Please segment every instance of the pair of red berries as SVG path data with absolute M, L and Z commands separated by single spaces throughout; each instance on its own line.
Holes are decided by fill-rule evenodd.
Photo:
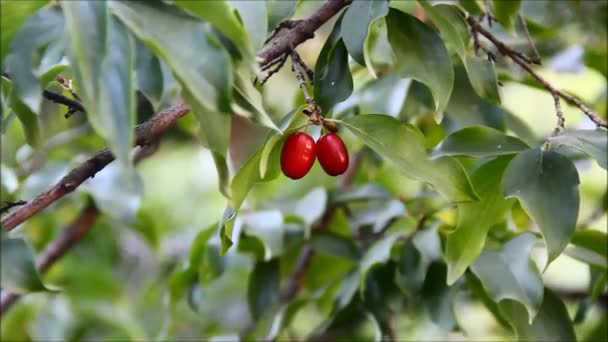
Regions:
M 299 179 L 305 176 L 312 167 L 316 158 L 318 158 L 321 165 L 325 172 L 332 176 L 336 176 L 345 172 L 348 167 L 349 159 L 347 148 L 341 138 L 335 133 L 329 133 L 323 136 L 315 143 L 314 139 L 306 133 L 302 132 L 297 132 L 290 135 L 286 140 L 281 153 L 281 169 L 286 176 L 293 179 Z

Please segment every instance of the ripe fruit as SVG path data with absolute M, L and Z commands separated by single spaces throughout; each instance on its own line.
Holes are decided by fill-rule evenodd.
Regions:
M 326 173 L 332 176 L 336 176 L 345 172 L 348 167 L 349 159 L 347 148 L 341 138 L 335 133 L 330 133 L 321 137 L 317 142 L 317 156 L 322 167 Z
M 310 170 L 316 158 L 316 147 L 314 139 L 306 133 L 302 132 L 297 132 L 290 135 L 285 142 L 281 154 L 281 169 L 286 176 L 293 179 L 298 179 L 304 177 Z

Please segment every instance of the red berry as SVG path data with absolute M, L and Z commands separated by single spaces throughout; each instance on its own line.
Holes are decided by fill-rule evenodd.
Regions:
M 281 155 L 281 169 L 286 176 L 293 179 L 298 179 L 304 177 L 309 172 L 316 158 L 316 146 L 313 138 L 305 132 L 296 132 L 289 136 L 284 143 Z
M 317 156 L 322 167 L 326 173 L 332 176 L 336 176 L 342 174 L 348 169 L 349 159 L 347 148 L 341 138 L 335 133 L 330 133 L 321 137 L 317 142 Z

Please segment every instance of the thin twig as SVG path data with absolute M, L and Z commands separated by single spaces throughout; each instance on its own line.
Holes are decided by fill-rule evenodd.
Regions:
M 53 102 L 65 105 L 70 109 L 72 109 L 76 111 L 85 112 L 85 109 L 79 101 L 71 99 L 61 94 L 48 90 L 43 90 L 43 96 L 47 99 Z
M 20 200 L 16 201 L 4 201 L 1 207 L 0 208 L 0 214 L 2 214 L 9 211 L 12 208 L 18 206 L 25 205 L 27 202 L 23 200 Z
M 268 73 L 261 82 L 260 84 L 263 85 L 276 73 L 282 68 L 286 61 L 288 56 L 287 54 L 284 54 L 277 59 L 276 62 L 270 63 L 262 68 L 261 71 L 269 70 Z M 256 83 L 254 80 L 254 84 Z
M 535 58 L 531 59 L 532 63 L 540 65 L 542 65 L 542 61 L 539 53 L 529 32 L 527 24 L 523 15 L 520 10 L 519 14 L 518 12 L 518 17 L 523 28 L 528 42 L 531 49 L 534 54 Z
M 308 80 L 311 84 L 314 83 L 314 73 L 312 69 L 308 67 L 308 65 L 302 60 L 300 56 L 295 49 L 292 49 L 291 54 L 292 60 L 304 70 L 308 79 Z
M 45 274 L 50 268 L 54 264 L 60 259 L 88 234 L 98 219 L 100 212 L 96 206 L 92 203 L 85 207 L 73 222 L 61 232 L 61 234 L 46 247 L 39 257 L 37 265 L 40 274 Z M 0 297 L 0 314 L 5 313 L 21 296 L 20 294 L 4 291 Z M 134 160 L 136 163 L 152 154 L 158 149 L 160 140 L 155 143 L 138 149 L 135 155 Z
M 554 104 L 556 112 L 557 119 L 557 123 L 555 128 L 552 134 L 552 136 L 556 136 L 557 135 L 564 130 L 565 119 L 562 111 L 560 101 L 560 97 L 555 93 L 553 92 L 551 93 L 554 99 Z
M 115 159 L 110 150 L 105 149 L 100 151 L 92 157 L 76 168 L 54 185 L 48 190 L 40 194 L 25 205 L 9 215 L 2 220 L 1 224 L 4 229 L 11 230 L 32 216 L 36 214 L 57 200 L 69 193 L 75 190 L 78 186 L 101 170 L 107 165 Z M 150 145 L 163 133 L 172 126 L 180 118 L 189 112 L 190 108 L 184 104 L 177 104 L 162 111 L 156 114 L 148 121 L 136 127 L 136 132 L 135 145 L 141 146 Z
M 464 16 L 468 24 L 493 43 L 501 54 L 508 57 L 521 67 L 540 83 L 545 88 L 552 94 L 556 95 L 579 108 L 585 115 L 599 127 L 608 128 L 608 123 L 604 120 L 595 112 L 588 107 L 575 97 L 563 91 L 558 89 L 534 71 L 530 65 L 534 63 L 534 62 L 519 52 L 509 47 L 488 31 L 483 28 L 473 17 L 463 13 Z
M 488 24 L 491 29 L 493 22 L 493 17 L 489 0 L 484 0 L 485 14 L 485 15 L 487 18 Z
M 303 20 L 295 21 L 290 29 L 286 30 L 279 30 L 273 38 L 257 53 L 257 58 L 260 65 L 264 65 L 279 56 L 285 53 L 289 53 L 291 49 L 309 39 L 314 37 L 314 32 L 341 10 L 351 3 L 352 0 L 329 0 L 324 3 L 309 17 Z

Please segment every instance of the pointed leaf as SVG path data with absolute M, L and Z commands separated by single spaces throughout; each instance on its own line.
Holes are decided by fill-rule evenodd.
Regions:
M 503 27 L 509 31 L 512 31 L 515 18 L 520 10 L 521 0 L 514 0 L 502 1 L 493 1 L 493 12 L 496 18 L 501 24 Z
M 136 40 L 136 65 L 137 87 L 153 105 L 157 111 L 163 95 L 163 78 L 162 67 L 159 59 L 152 52 L 148 47 L 139 40 Z
M 457 202 L 474 200 L 477 198 L 466 173 L 462 166 L 455 160 L 450 157 L 443 157 L 432 161 L 428 158 L 424 145 L 424 137 L 417 128 L 411 125 L 401 123 L 397 119 L 384 115 L 369 114 L 350 117 L 342 123 L 365 143 L 377 152 L 395 164 L 402 173 L 411 178 L 431 184 L 435 189 L 452 201 Z
M 425 12 L 437 27 L 444 38 L 446 47 L 457 54 L 463 62 L 466 62 L 467 54 L 467 47 L 469 39 L 469 34 L 467 25 L 459 13 L 457 8 L 453 6 L 444 4 L 440 4 L 433 6 L 431 4 L 428 0 L 417 0 L 424 9 Z
M 249 279 L 248 296 L 249 310 L 254 321 L 262 317 L 265 311 L 279 302 L 280 291 L 279 287 L 280 283 L 280 278 L 279 259 L 274 259 L 270 261 L 257 261 Z
M 52 42 L 60 40 L 64 32 L 64 15 L 61 10 L 55 7 L 47 7 L 38 11 L 27 19 L 14 35 L 10 42 L 8 53 L 3 60 L 3 71 L 7 71 L 14 83 L 13 91 L 23 104 L 29 108 L 32 113 L 39 113 L 42 100 L 42 87 L 47 85 L 40 82 L 41 73 L 39 69 L 39 65 L 35 65 L 36 56 L 39 56 L 45 47 Z M 5 33 L 4 29 L 5 21 L 12 17 L 13 12 L 4 12 L 5 1 L 2 1 L 2 37 Z M 7 4 L 15 3 L 23 3 L 23 1 L 12 1 Z M 18 5 L 9 5 L 9 10 Z
M 266 38 L 266 35 L 268 31 L 268 18 L 266 9 L 266 5 L 264 1 L 232 0 L 227 0 L 238 12 L 241 20 L 248 34 L 249 41 L 252 43 L 255 50 L 261 48 Z
M 515 331 L 518 341 L 560 341 L 569 342 L 577 340 L 569 314 L 562 300 L 549 289 L 545 288 L 541 308 L 531 324 L 526 319 L 526 312 L 524 307 L 517 302 L 509 300 L 500 303 L 501 310 L 510 322 Z
M 450 134 L 433 150 L 432 154 L 434 157 L 447 156 L 489 157 L 503 155 L 516 154 L 529 148 L 523 141 L 518 138 L 507 135 L 490 127 L 479 125 L 465 128 Z
M 71 43 L 71 53 L 80 96 L 83 100 L 88 117 L 96 131 L 103 136 L 122 167 L 129 167 L 135 123 L 135 99 L 133 75 L 135 56 L 134 41 L 124 25 L 115 18 L 110 17 L 106 2 L 66 2 L 61 4 L 64 10 Z
M 0 242 L 1 246 L 0 251 L 1 256 L 0 260 L 1 264 L 1 271 L 0 282 L 3 289 L 22 294 L 30 292 L 44 291 L 48 289 L 44 285 L 36 268 L 33 249 L 21 238 L 3 238 Z
M 447 237 L 445 257 L 448 265 L 447 283 L 451 285 L 465 272 L 467 268 L 481 253 L 485 244 L 486 236 L 490 227 L 502 221 L 512 202 L 505 199 L 501 189 L 501 177 L 510 160 L 508 157 L 501 157 L 487 163 L 478 168 L 472 176 L 472 183 L 480 199 L 478 202 L 458 203 L 458 219 L 455 231 Z
M 264 261 L 268 261 L 272 258 L 279 256 L 283 253 L 284 245 L 284 231 L 283 216 L 281 212 L 277 210 L 267 210 L 251 213 L 247 213 L 240 216 L 243 221 L 244 227 L 244 232 L 249 235 L 257 237 L 264 244 Z
M 497 104 L 501 103 L 498 87 L 497 77 L 494 63 L 485 59 L 472 55 L 474 56 L 468 56 L 465 65 L 468 77 L 472 87 L 479 96 L 493 103 Z
M 387 15 L 389 8 L 387 0 L 359 0 L 352 3 L 346 11 L 341 26 L 341 35 L 350 55 L 361 65 L 366 65 L 364 58 L 364 43 L 367 37 L 370 25 L 376 20 Z
M 498 303 L 506 299 L 514 300 L 524 305 L 529 322 L 533 320 L 540 308 L 543 297 L 543 283 L 539 271 L 534 263 L 529 257 L 530 249 L 537 239 L 532 233 L 523 233 L 508 241 L 500 251 L 484 251 L 471 266 L 471 270 L 481 282 L 486 292 Z
M 584 130 L 568 131 L 558 135 L 548 138 L 551 143 L 558 145 L 564 145 L 573 147 L 587 154 L 596 160 L 600 167 L 608 170 L 608 131 L 603 129 L 597 129 L 595 130 Z
M 4 14 L 0 23 L 0 35 L 1 39 L 0 50 L 0 62 L 4 60 L 9 48 L 9 45 L 15 34 L 22 24 L 33 14 L 40 8 L 49 2 L 46 0 L 34 0 L 30 1 L 7 0 L 0 2 L 0 13 Z
M 386 17 L 388 29 L 388 38 L 394 54 L 397 70 L 401 77 L 410 77 L 427 85 L 434 97 L 436 119 L 440 121 L 450 98 L 454 81 L 453 65 L 441 38 L 429 27 L 414 17 L 394 9 L 390 9 L 388 16 Z
M 110 3 L 112 11 L 117 16 L 128 26 L 130 30 L 160 57 L 170 68 L 183 89 L 187 90 L 192 96 L 197 105 L 211 112 L 230 112 L 230 108 L 232 77 L 231 66 L 229 55 L 211 33 L 211 29 L 202 22 L 178 11 L 174 7 L 158 2 L 120 2 L 116 1 Z
M 419 0 L 419 2 L 434 23 L 439 29 L 445 41 L 447 48 L 458 55 L 466 69 L 471 84 L 476 93 L 481 97 L 495 103 L 500 103 L 496 74 L 493 63 L 485 59 L 475 56 L 468 56 L 467 50 L 469 39 L 469 33 L 468 26 L 456 6 L 445 4 L 440 4 L 433 6 L 426 0 Z
M 298 0 L 265 0 L 268 17 L 268 29 L 271 30 L 275 29 L 283 20 L 287 19 L 292 16 L 296 8 Z
M 178 6 L 188 10 L 195 15 L 209 22 L 223 34 L 234 43 L 241 53 L 246 58 L 252 58 L 254 54 L 252 45 L 249 41 L 249 35 L 245 28 L 240 21 L 238 16 L 234 8 L 227 1 L 223 0 L 205 1 L 207 2 L 198 1 L 178 0 L 173 3 Z
M 328 113 L 333 108 L 335 104 L 346 99 L 351 95 L 353 88 L 353 81 L 348 62 L 348 52 L 342 38 L 333 44 L 329 38 L 322 50 L 328 50 L 324 60 L 319 58 L 315 67 L 314 90 L 314 98 L 324 113 Z
M 353 87 L 353 82 L 348 61 L 348 52 L 341 36 L 341 25 L 344 15 L 341 15 L 337 20 L 331 32 L 319 54 L 315 65 L 314 76 L 314 98 L 324 114 L 330 113 L 335 104 L 346 99 L 352 93 Z
M 445 264 L 436 262 L 430 265 L 422 288 L 421 295 L 424 305 L 432 321 L 447 331 L 454 331 L 457 327 L 457 323 L 454 308 L 454 300 L 459 288 L 457 285 L 451 286 L 446 286 L 446 276 L 447 272 Z
M 524 209 L 540 228 L 547 246 L 548 254 L 547 264 L 556 258 L 564 249 L 575 231 L 580 202 L 578 189 L 579 179 L 577 171 L 573 163 L 566 157 L 555 152 L 530 149 L 519 154 L 511 161 L 503 177 L 503 187 L 506 197 L 514 197 L 518 199 Z
M 262 97 L 260 91 L 253 86 L 253 79 L 250 72 L 242 66 L 236 71 L 234 90 L 234 94 L 233 92 L 235 102 L 232 106 L 232 109 L 235 114 L 240 115 L 262 125 L 270 128 L 279 132 L 278 128 L 264 108 Z
M 403 234 L 393 233 L 395 234 L 388 235 L 373 244 L 366 252 L 362 258 L 359 267 L 359 287 L 361 294 L 365 291 L 367 276 L 370 271 L 374 266 L 387 262 L 391 255 L 391 251 L 394 244 Z
M 25 137 L 28 144 L 33 147 L 36 148 L 40 147 L 41 140 L 40 125 L 38 115 L 30 110 L 30 108 L 26 105 L 16 96 L 15 91 L 11 91 L 11 101 L 10 106 L 13 111 L 21 123 L 23 127 Z

